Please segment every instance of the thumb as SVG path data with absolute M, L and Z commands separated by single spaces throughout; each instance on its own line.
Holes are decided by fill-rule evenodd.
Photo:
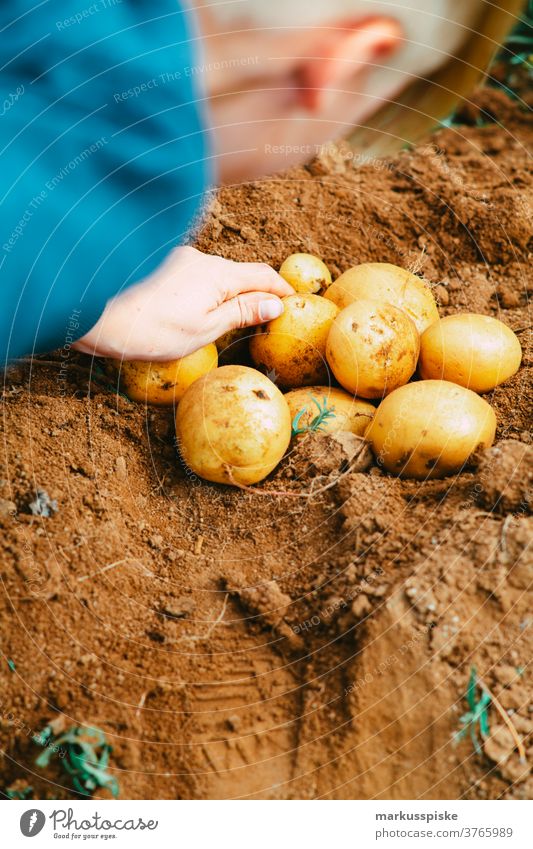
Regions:
M 280 298 L 261 292 L 251 292 L 242 294 L 223 303 L 215 312 L 220 336 L 231 330 L 257 325 L 274 319 L 282 314 L 284 307 Z

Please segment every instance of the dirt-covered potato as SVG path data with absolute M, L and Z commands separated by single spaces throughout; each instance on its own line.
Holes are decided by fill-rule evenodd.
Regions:
M 349 468 L 351 473 L 363 473 L 374 465 L 374 456 L 369 446 L 356 435 L 348 431 L 338 431 L 334 433 L 325 433 L 309 432 L 302 436 L 295 442 L 290 455 L 290 464 L 287 469 L 292 479 L 303 480 L 324 475 L 341 475 Z
M 208 344 L 195 352 L 180 359 L 168 362 L 122 361 L 115 360 L 111 361 L 112 366 L 119 371 L 121 387 L 126 395 L 132 400 L 154 405 L 169 406 L 179 402 L 190 385 L 204 375 L 217 367 L 218 361 L 217 347 L 213 344 Z
M 402 386 L 382 401 L 365 435 L 371 445 L 379 465 L 396 475 L 418 479 L 438 478 L 458 472 L 477 452 L 492 445 L 495 436 L 496 418 L 494 411 L 487 402 L 474 392 L 451 382 L 435 380 L 426 380 Z
M 512 330 L 500 321 L 490 316 L 471 313 L 446 316 L 428 328 L 422 335 L 419 365 L 420 376 L 427 379 L 442 379 L 454 382 L 478 392 L 490 391 L 516 373 L 520 365 L 522 353 L 519 340 Z
M 290 410 L 294 433 L 314 432 L 321 433 L 333 433 L 341 431 L 347 431 L 362 436 L 369 424 L 375 412 L 375 408 L 369 402 L 356 398 L 340 389 L 328 386 L 314 386 L 292 390 L 285 395 Z
M 296 253 L 291 255 L 285 260 L 280 268 L 279 273 L 294 289 L 297 294 L 321 294 L 331 285 L 332 279 L 330 271 L 321 259 L 311 254 L 305 253 Z
M 347 270 L 330 286 L 324 296 L 335 303 L 342 309 L 357 300 L 368 299 L 389 303 L 405 312 L 412 320 L 420 333 L 440 318 L 434 297 L 428 284 L 416 275 L 404 269 L 389 263 L 363 263 Z
M 320 296 L 309 294 L 301 295 L 290 295 L 283 299 L 284 311 L 281 316 L 258 328 L 250 341 L 250 352 L 255 365 L 262 371 L 268 374 L 281 387 L 285 389 L 328 382 L 328 372 L 325 354 L 326 342 L 333 320 L 339 311 L 335 305 Z
M 354 302 L 340 312 L 332 324 L 326 347 L 327 360 L 336 378 L 344 388 L 355 395 L 368 399 L 381 398 L 409 380 L 415 371 L 419 352 L 419 334 L 414 324 L 405 312 L 387 303 L 362 299 Z
M 221 367 L 198 380 L 185 394 L 178 407 L 176 418 L 176 433 L 181 456 L 190 471 L 210 481 L 229 484 L 253 484 L 265 478 L 280 462 L 289 444 L 291 436 L 291 419 L 288 405 L 283 395 L 269 379 L 256 370 L 245 366 L 231 365 Z

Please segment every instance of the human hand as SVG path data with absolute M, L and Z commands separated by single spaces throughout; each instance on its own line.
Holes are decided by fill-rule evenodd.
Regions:
M 295 292 L 267 263 L 239 263 L 219 257 L 205 254 L 189 246 L 175 248 L 162 265 L 149 277 L 110 300 L 96 325 L 74 345 L 77 350 L 91 355 L 128 360 L 168 361 L 180 358 L 217 339 L 230 330 L 252 326 L 275 318 L 283 312 L 282 298 Z

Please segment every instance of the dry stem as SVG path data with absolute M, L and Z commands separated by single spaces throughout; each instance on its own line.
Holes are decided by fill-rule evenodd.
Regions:
M 478 677 L 477 681 L 479 685 L 487 694 L 490 698 L 496 709 L 506 724 L 515 742 L 518 753 L 522 762 L 526 762 L 526 754 L 525 749 L 521 740 L 512 721 L 499 701 L 483 680 Z

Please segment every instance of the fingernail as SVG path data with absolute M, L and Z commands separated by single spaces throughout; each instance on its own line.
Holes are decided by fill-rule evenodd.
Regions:
M 284 308 L 282 302 L 279 300 L 273 299 L 269 299 L 260 302 L 259 307 L 259 315 L 261 321 L 269 321 L 279 317 L 282 313 Z

